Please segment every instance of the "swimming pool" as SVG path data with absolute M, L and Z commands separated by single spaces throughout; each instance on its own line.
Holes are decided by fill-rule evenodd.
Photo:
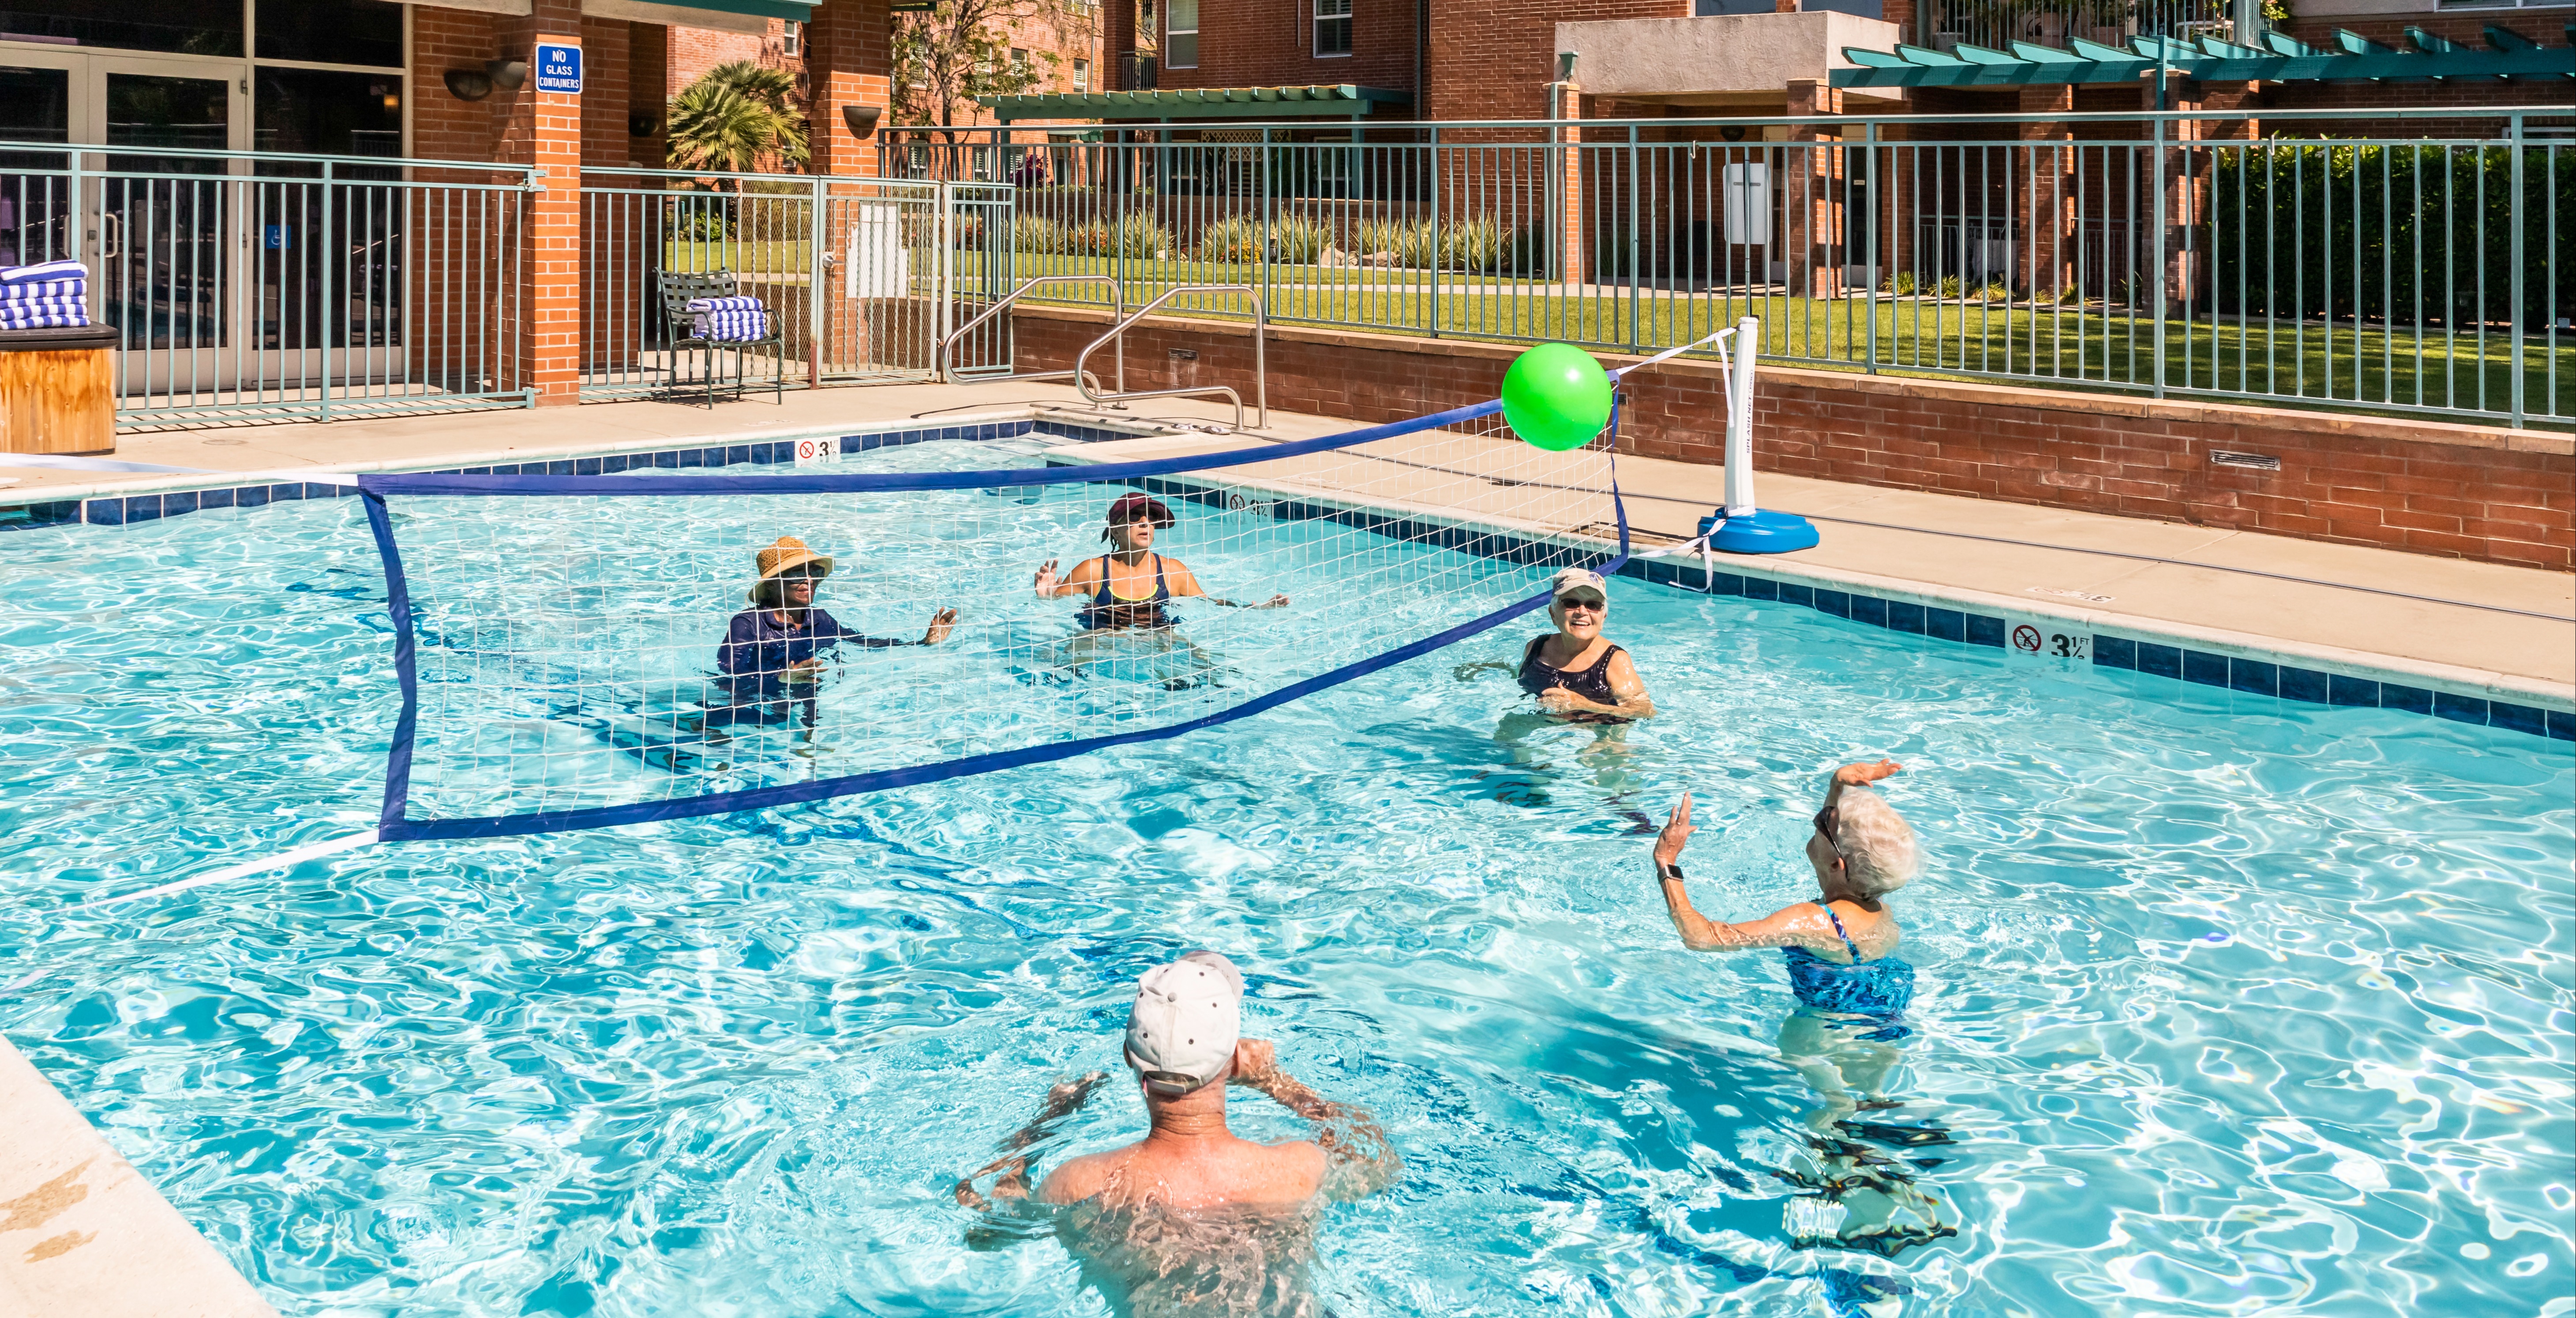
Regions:
M 1669 715 L 1617 737 L 1505 721 L 1509 680 L 1454 671 L 1516 650 L 1522 626 L 1214 733 L 988 777 L 749 815 L 491 843 L 407 843 L 137 908 L 82 909 L 180 851 L 206 863 L 331 836 L 373 819 L 393 706 L 377 573 L 354 499 L 9 535 L 0 595 L 0 810 L 14 855 L 0 942 L 0 1027 L 284 1310 L 336 1314 L 1053 1314 L 1094 1310 L 1051 1240 L 977 1250 L 946 1187 L 1028 1117 L 1052 1079 L 1110 1064 L 1134 976 L 1194 944 L 1226 949 L 1251 975 L 1250 1026 L 1323 1093 L 1374 1107 L 1409 1164 L 1404 1184 L 1328 1219 L 1321 1284 L 1337 1313 L 1802 1313 L 1856 1273 L 1896 1279 L 1905 1313 L 2555 1313 L 2576 1286 L 2569 1231 L 2576 767 L 2565 744 L 2385 710 L 2304 705 L 2130 673 L 2040 665 L 1765 602 L 1614 581 L 1612 622 Z M 1927 874 L 1895 900 L 1923 978 L 1888 1121 L 1950 1130 L 1926 1173 L 1958 1234 L 1889 1259 L 1788 1247 L 1781 1226 L 1815 1098 L 1775 1042 L 1791 1001 L 1776 959 L 1683 953 L 1660 912 L 1638 831 L 1685 786 L 1703 801 L 1692 889 L 1712 915 L 1754 914 L 1802 896 L 1795 853 L 1825 767 L 1884 752 L 1910 766 L 1889 792 L 1927 843 Z M 1055 1157 L 1132 1138 L 1138 1105 L 1116 1093 L 1078 1118 Z M 1259 1102 L 1237 1104 L 1241 1132 L 1284 1139 L 1301 1125 Z

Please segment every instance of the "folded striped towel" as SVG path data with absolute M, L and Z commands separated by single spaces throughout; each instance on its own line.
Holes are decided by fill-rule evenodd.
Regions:
M 712 341 L 744 342 L 761 340 L 768 336 L 768 312 L 758 298 L 746 296 L 727 296 L 714 298 L 691 299 L 686 308 L 693 318 L 695 333 L 701 338 Z
M 91 324 L 84 297 L 42 299 L 24 302 L 12 301 L 0 302 L 0 329 L 13 330 L 24 329 L 81 327 Z
M 0 268 L 0 289 L 12 285 L 70 280 L 77 282 L 86 280 L 87 268 L 79 261 L 66 259 L 35 264 Z
M 83 327 L 91 323 L 87 311 L 87 269 L 77 260 L 62 260 L 0 268 L 0 330 Z

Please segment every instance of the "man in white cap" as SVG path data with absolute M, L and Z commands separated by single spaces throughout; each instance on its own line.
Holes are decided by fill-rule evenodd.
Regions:
M 1139 1249 L 1144 1240 L 1206 1254 L 1244 1255 L 1242 1228 L 1270 1234 L 1287 1227 L 1301 1239 L 1253 1250 L 1276 1265 L 1310 1258 L 1319 1199 L 1355 1200 L 1395 1182 L 1402 1162 L 1368 1111 L 1327 1101 L 1279 1068 L 1273 1043 L 1240 1037 L 1241 974 L 1225 956 L 1197 950 L 1142 977 L 1131 1011 L 1124 1057 L 1137 1078 L 1151 1128 L 1145 1138 L 1122 1148 L 1070 1160 L 1047 1177 L 1036 1197 L 1047 1204 L 1097 1210 L 1078 1247 L 1115 1272 L 1134 1300 L 1177 1285 L 1192 1288 L 1191 1299 L 1214 1302 L 1207 1286 L 1272 1296 L 1304 1291 L 1305 1280 L 1264 1269 L 1211 1268 L 1211 1257 L 1162 1258 L 1169 1248 Z M 1267 1145 L 1234 1137 L 1225 1123 L 1228 1083 L 1250 1086 L 1319 1126 L 1315 1139 Z M 1100 1076 L 1057 1086 L 1037 1123 L 1005 1144 L 1012 1152 L 983 1170 L 1004 1172 L 994 1196 L 1013 1199 L 1027 1194 L 1023 1149 L 1084 1103 Z M 961 1204 L 988 1207 L 969 1179 L 955 1188 Z M 1148 1216 L 1164 1225 L 1138 1232 L 1134 1220 Z M 1112 1216 L 1127 1225 L 1101 1230 Z

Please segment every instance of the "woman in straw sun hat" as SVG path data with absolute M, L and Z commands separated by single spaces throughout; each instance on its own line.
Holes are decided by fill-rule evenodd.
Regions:
M 789 717 L 786 703 L 791 696 L 806 707 L 809 728 L 813 719 L 812 690 L 821 668 L 820 651 L 843 643 L 867 649 L 936 644 L 946 639 L 955 625 L 956 609 L 938 608 L 919 642 L 865 636 L 849 630 L 814 602 L 820 583 L 834 571 L 834 561 L 793 536 L 783 536 L 756 555 L 757 580 L 748 595 L 753 607 L 734 614 L 718 656 L 721 686 L 730 698 L 723 722 L 777 722 Z

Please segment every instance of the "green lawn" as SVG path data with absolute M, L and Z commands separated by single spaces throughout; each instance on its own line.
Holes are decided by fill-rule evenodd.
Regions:
M 2123 308 L 1994 304 L 1953 299 L 1830 299 L 1725 293 L 1630 292 L 1614 285 L 1579 288 L 1506 276 L 1442 274 L 1411 268 L 1363 268 L 1015 253 L 986 267 L 977 252 L 953 255 L 962 290 L 989 274 L 989 295 L 1048 274 L 1118 277 L 1131 308 L 1180 283 L 1266 285 L 1271 322 L 1521 341 L 1562 340 L 1614 350 L 1653 351 L 1697 338 L 1752 314 L 1764 322 L 1765 359 L 1815 367 L 2020 381 L 2076 388 L 2139 390 L 2155 384 L 2155 320 Z M 2205 315 L 2166 321 L 2163 383 L 2168 390 L 2245 392 L 2267 401 L 2350 410 L 2459 409 L 2510 417 L 2510 337 L 2492 325 L 2484 335 L 2369 327 L 2216 322 Z M 666 243 L 663 267 L 802 276 L 809 270 L 807 243 L 782 240 Z M 2576 340 L 2562 334 L 2554 357 L 2537 338 L 2524 351 L 2525 415 L 2553 427 L 2576 425 Z M 1240 295 L 1185 295 L 1164 306 L 1170 313 L 1249 319 Z M 1029 302 L 1099 304 L 1103 290 L 1069 286 L 1033 293 Z M 913 278 L 922 280 L 935 267 L 935 250 L 914 248 Z
M 1270 321 L 1521 341 L 1562 340 L 1611 349 L 1650 352 L 1695 339 L 1752 314 L 1762 320 L 1765 360 L 1829 368 L 1977 378 L 2001 376 L 2078 388 L 2146 388 L 2155 384 L 2156 320 L 2098 306 L 2053 308 L 1909 299 L 1902 301 L 1644 292 L 1633 299 L 1622 290 L 1566 293 L 1558 286 L 1444 278 L 1436 294 L 1426 278 L 1407 285 L 1274 281 L 1269 302 Z M 2272 402 L 2341 404 L 2340 410 L 2455 408 L 2510 416 L 2512 366 L 2509 335 L 2492 326 L 2484 336 L 2370 327 L 2214 322 L 2204 315 L 2165 321 L 2164 384 L 2170 390 L 2248 392 Z M 2576 424 L 2576 339 L 2560 336 L 2552 397 L 2550 353 L 2537 341 L 2525 346 L 2525 414 L 2553 425 Z M 1237 298 L 1185 296 L 1165 305 L 1166 312 L 1248 319 Z M 1169 285 L 1138 279 L 1125 284 L 1129 306 L 1139 305 Z M 1058 299 L 1033 294 L 1029 301 L 1096 302 L 1097 293 L 1074 287 Z

